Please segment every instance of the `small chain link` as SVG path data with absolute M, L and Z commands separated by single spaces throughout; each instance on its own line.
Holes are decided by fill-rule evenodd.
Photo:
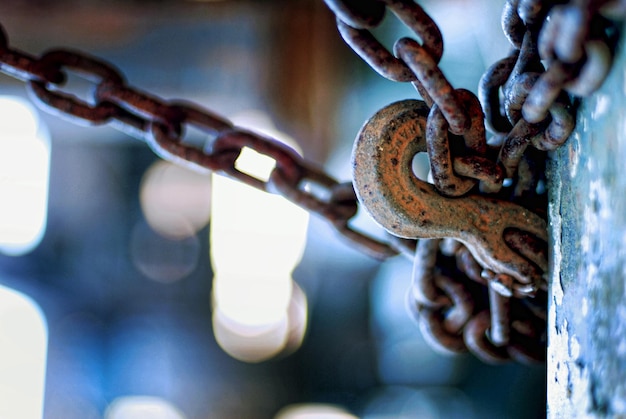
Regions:
M 48 111 L 76 123 L 90 125 L 108 125 L 146 142 L 156 154 L 165 159 L 199 171 L 211 171 L 233 178 L 264 191 L 280 194 L 301 207 L 326 219 L 341 235 L 370 256 L 381 260 L 397 255 L 403 247 L 381 241 L 354 229 L 350 224 L 357 212 L 359 205 L 351 183 L 341 183 L 303 159 L 289 147 L 278 141 L 234 126 L 231 122 L 192 103 L 167 101 L 127 85 L 121 73 L 108 63 L 80 52 L 65 50 L 53 50 L 37 58 L 10 47 L 4 30 L 0 25 L 0 72 L 25 82 L 38 103 Z M 273 159 L 276 164 L 267 182 L 256 178 L 238 168 L 236 162 L 244 147 L 250 148 Z M 62 90 L 69 72 L 94 84 L 92 97 L 85 100 Z M 202 149 L 184 143 L 185 126 L 192 126 L 204 132 L 209 139 Z

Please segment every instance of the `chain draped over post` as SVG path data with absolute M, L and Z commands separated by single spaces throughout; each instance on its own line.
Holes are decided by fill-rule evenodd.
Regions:
M 480 82 L 477 96 L 465 89 L 454 89 L 438 66 L 444 48 L 440 30 L 426 12 L 412 0 L 370 0 L 358 2 L 343 0 L 324 0 L 336 16 L 338 29 L 347 44 L 379 74 L 392 81 L 412 83 L 430 110 L 428 114 L 425 133 L 432 180 L 440 195 L 451 197 L 479 195 L 512 201 L 542 215 L 546 213 L 546 194 L 543 186 L 546 152 L 556 149 L 566 141 L 575 126 L 574 96 L 586 96 L 599 88 L 611 65 L 610 22 L 598 13 L 606 1 L 580 1 L 510 0 L 506 2 L 502 16 L 502 28 L 514 51 L 487 69 Z M 425 337 L 435 348 L 447 353 L 470 351 L 486 362 L 498 363 L 513 359 L 523 363 L 545 359 L 546 285 L 545 275 L 535 283 L 520 283 L 510 276 L 481 266 L 474 255 L 482 251 L 449 238 L 442 240 L 423 238 L 418 241 L 414 262 L 413 282 L 408 301 Z M 537 237 L 518 229 L 507 229 L 498 240 L 542 269 L 547 271 L 547 248 Z M 381 23 L 387 8 L 420 39 L 401 38 L 393 46 L 393 55 L 370 31 Z M 369 159 L 359 136 L 354 157 L 355 175 L 365 173 L 358 166 Z M 368 208 L 376 220 L 384 219 L 390 208 Z M 384 198 L 361 199 L 375 206 L 394 193 L 383 188 Z M 380 124 L 378 113 L 365 125 L 364 130 Z M 368 177 L 365 194 L 372 195 L 374 177 Z M 403 190 L 403 199 L 422 199 L 417 195 L 406 198 L 407 190 Z M 487 141 L 485 125 L 491 136 Z
M 123 75 L 109 63 L 80 52 L 62 49 L 49 51 L 38 57 L 11 47 L 4 30 L 0 25 L 0 72 L 24 82 L 36 103 L 52 113 L 84 125 L 108 125 L 146 142 L 156 154 L 167 160 L 204 172 L 211 171 L 231 177 L 266 192 L 279 194 L 305 209 L 321 216 L 361 251 L 382 260 L 401 253 L 414 260 L 414 280 L 409 295 L 409 305 L 418 318 L 421 330 L 433 346 L 447 352 L 471 351 L 483 360 L 498 363 L 512 358 L 524 362 L 540 360 L 545 356 L 545 280 L 529 284 L 517 283 L 509 276 L 480 267 L 470 248 L 454 240 L 423 239 L 418 241 L 389 235 L 384 243 L 349 226 L 360 206 L 351 182 L 340 183 L 278 141 L 234 126 L 230 121 L 190 102 L 165 100 L 128 85 Z M 605 1 L 580 0 L 569 3 L 534 0 L 509 0 L 503 12 L 503 28 L 514 49 L 512 53 L 488 69 L 479 84 L 478 98 L 469 91 L 453 88 L 438 66 L 443 53 L 442 32 L 426 12 L 412 0 L 324 0 L 337 17 L 337 26 L 344 39 L 373 69 L 390 80 L 412 83 L 430 110 L 427 125 L 427 148 L 436 189 L 444 196 L 453 197 L 476 194 L 507 199 L 541 213 L 546 203 L 538 191 L 543 174 L 545 151 L 561 146 L 573 129 L 575 116 L 570 95 L 584 96 L 594 91 L 602 82 L 610 66 L 609 22 L 597 13 Z M 421 39 L 402 38 L 388 51 L 370 31 L 381 23 L 388 8 Z M 235 163 L 245 146 L 271 158 L 277 163 L 266 182 L 238 169 Z M 546 260 L 546 249 L 532 236 L 520 231 L 505 231 L 502 238 L 508 247 L 532 261 Z M 84 100 L 62 89 L 70 73 L 93 83 L 91 96 Z M 209 140 L 198 146 L 185 139 L 185 131 L 189 125 L 203 131 Z M 485 127 L 493 134 L 487 141 Z

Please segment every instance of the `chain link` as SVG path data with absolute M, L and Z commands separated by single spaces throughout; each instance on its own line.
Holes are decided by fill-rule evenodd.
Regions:
M 438 66 L 443 46 L 441 35 L 423 9 L 409 1 L 379 1 L 393 11 L 399 4 L 419 10 L 412 21 L 402 20 L 423 42 L 403 37 L 395 42 L 393 56 L 367 30 L 351 26 L 351 20 L 337 12 L 339 31 L 350 46 L 381 75 L 395 81 L 412 81 L 431 111 L 428 116 L 426 138 L 433 182 L 441 194 L 453 197 L 476 193 L 508 198 L 544 215 L 546 200 L 538 191 L 545 166 L 545 151 L 554 150 L 565 142 L 574 128 L 575 118 L 570 94 L 586 96 L 600 86 L 610 67 L 611 59 L 607 29 L 610 25 L 597 12 L 606 1 L 581 1 L 555 6 L 554 2 L 542 0 L 508 0 L 502 13 L 502 28 L 514 51 L 487 69 L 479 83 L 478 98 L 464 89 L 454 90 Z M 473 256 L 474 250 L 452 240 L 421 239 L 417 244 L 409 303 L 418 321 L 423 334 L 433 347 L 447 353 L 470 351 L 486 362 L 499 363 L 512 359 L 522 362 L 535 362 L 545 359 L 545 304 L 528 304 L 529 300 L 544 301 L 547 287 L 545 279 L 537 283 L 516 283 L 510 276 L 492 272 L 481 267 Z M 517 229 L 507 229 L 502 236 L 505 244 L 546 272 L 547 251 L 545 244 L 532 235 Z M 493 137 L 486 141 L 485 125 Z M 426 37 L 424 33 L 434 33 L 437 37 Z
M 156 154 L 165 159 L 195 170 L 215 172 L 236 179 L 263 191 L 280 194 L 301 207 L 323 217 L 344 237 L 365 253 L 382 260 L 396 255 L 402 251 L 402 245 L 385 243 L 355 229 L 349 224 L 357 212 L 359 205 L 351 183 L 341 183 L 303 159 L 289 147 L 278 141 L 234 126 L 231 122 L 195 104 L 165 100 L 127 85 L 122 74 L 108 63 L 80 52 L 59 49 L 50 51 L 37 58 L 10 47 L 4 30 L 0 25 L 0 72 L 26 82 L 29 91 L 46 110 L 76 123 L 90 125 L 108 125 L 146 142 Z M 238 168 L 236 162 L 242 150 L 247 147 L 272 158 L 276 164 L 267 181 L 256 178 Z M 92 96 L 84 100 L 62 89 L 70 73 L 93 83 Z M 184 134 L 187 126 L 192 126 L 204 132 L 209 139 L 202 149 L 185 143 Z
M 341 183 L 304 159 L 287 146 L 275 140 L 234 126 L 230 121 L 192 103 L 164 100 L 128 85 L 120 71 L 103 61 L 77 51 L 54 50 L 37 57 L 10 47 L 5 31 L 0 25 L 0 72 L 23 81 L 38 103 L 51 112 L 83 125 L 108 125 L 146 142 L 158 156 L 196 170 L 217 172 L 267 192 L 278 193 L 303 208 L 319 215 L 361 250 L 380 260 L 402 254 L 414 260 L 413 284 L 407 297 L 425 338 L 444 353 L 470 351 L 486 362 L 497 363 L 512 359 L 522 362 L 536 362 L 545 358 L 546 282 L 517 283 L 512 277 L 482 268 L 473 254 L 473 250 L 454 240 L 423 239 L 419 241 L 392 236 L 382 242 L 352 228 L 350 224 L 360 208 L 352 183 Z M 438 66 L 444 50 L 440 29 L 422 7 L 410 0 L 323 0 L 336 15 L 339 34 L 376 72 L 391 80 L 412 83 L 430 110 L 426 127 L 427 146 L 434 183 L 440 193 L 451 197 L 472 194 L 509 199 L 543 215 L 546 201 L 538 191 L 545 164 L 545 152 L 561 146 L 575 127 L 574 109 L 570 95 L 587 96 L 601 84 L 611 65 L 610 23 L 597 12 L 607 0 L 582 0 L 570 3 L 541 0 L 508 0 L 502 13 L 502 28 L 514 51 L 490 67 L 480 80 L 477 97 L 467 90 L 454 88 Z M 525 231 L 510 229 L 504 231 L 502 241 L 545 273 L 547 258 L 545 244 Z M 392 53 L 370 32 L 382 22 L 387 8 L 420 39 L 402 38 L 395 42 Z M 258 179 L 237 167 L 236 162 L 244 148 L 250 148 L 276 161 L 268 180 Z M 63 89 L 70 72 L 94 84 L 91 96 L 84 100 Z M 192 125 L 207 135 L 208 140 L 201 148 L 185 142 L 185 130 Z

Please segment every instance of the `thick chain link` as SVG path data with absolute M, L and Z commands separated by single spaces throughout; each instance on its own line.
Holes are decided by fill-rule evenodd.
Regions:
M 481 268 L 468 247 L 451 240 L 409 240 L 389 235 L 386 242 L 377 240 L 349 226 L 360 206 L 351 183 L 340 183 L 278 141 L 234 126 L 230 121 L 192 103 L 165 100 L 129 86 L 122 74 L 108 63 L 77 51 L 52 50 L 37 58 L 11 47 L 0 25 L 0 71 L 24 82 L 39 104 L 51 112 L 75 122 L 91 125 L 109 125 L 147 143 L 160 157 L 194 169 L 220 173 L 267 192 L 278 193 L 307 210 L 320 215 L 364 252 L 381 260 L 401 253 L 416 260 L 410 301 L 424 334 L 434 346 L 448 352 L 470 351 L 489 363 L 513 359 L 525 362 L 540 360 L 545 356 L 545 281 L 539 284 L 515 284 L 510 277 Z M 435 185 L 444 196 L 460 196 L 474 191 L 507 198 L 540 212 L 546 201 L 535 192 L 543 174 L 545 150 L 553 150 L 565 141 L 575 125 L 570 94 L 583 96 L 597 89 L 610 67 L 611 56 L 607 36 L 608 22 L 597 13 L 604 1 L 585 0 L 566 4 L 537 0 L 508 0 L 503 13 L 503 28 L 515 51 L 489 68 L 479 83 L 478 98 L 469 91 L 453 88 L 438 66 L 443 52 L 442 32 L 426 12 L 412 0 L 324 0 L 337 17 L 338 30 L 349 45 L 380 74 L 391 80 L 412 83 L 431 110 L 427 125 L 428 152 Z M 388 8 L 421 39 L 400 38 L 391 52 L 369 31 L 380 24 Z M 246 146 L 276 161 L 268 180 L 259 179 L 237 168 L 236 160 Z M 532 238 L 516 231 L 503 238 L 508 246 L 531 260 L 545 259 L 545 249 Z M 70 72 L 93 83 L 92 95 L 85 101 L 62 89 Z M 202 147 L 185 142 L 185 129 L 191 125 L 209 137 Z M 487 142 L 485 127 L 494 135 Z
M 481 79 L 477 97 L 469 91 L 453 88 L 437 65 L 444 49 L 440 31 L 423 9 L 411 0 L 370 0 L 361 2 L 361 7 L 376 11 L 369 18 L 350 14 L 349 2 L 340 0 L 324 0 L 336 14 L 339 31 L 345 40 L 376 72 L 393 81 L 412 82 L 430 109 L 426 136 L 433 183 L 441 194 L 452 197 L 475 192 L 512 200 L 539 213 L 545 213 L 545 196 L 537 192 L 545 166 L 545 151 L 553 150 L 565 142 L 574 128 L 575 112 L 570 95 L 586 96 L 600 86 L 610 67 L 611 61 L 608 34 L 609 23 L 597 13 L 605 1 L 581 1 L 568 3 L 540 0 L 508 0 L 503 11 L 502 27 L 513 48 L 512 53 L 489 68 Z M 480 266 L 467 247 L 453 240 L 420 239 L 417 245 L 409 303 L 424 335 L 434 347 L 448 353 L 470 351 L 486 362 L 497 363 L 512 359 L 522 362 L 540 361 L 545 357 L 546 278 L 538 284 L 517 284 L 510 276 L 492 272 Z M 398 39 L 393 47 L 394 56 L 369 32 L 383 20 L 382 4 L 391 11 L 417 35 L 421 42 L 408 38 Z M 503 238 L 507 245 L 531 261 L 547 261 L 547 250 L 533 236 L 520 231 L 506 231 Z M 485 124 L 493 137 L 486 141 Z
M 351 182 L 341 183 L 314 165 L 306 161 L 290 148 L 279 141 L 236 127 L 228 120 L 194 104 L 184 102 L 168 101 L 129 86 L 120 72 L 108 63 L 80 52 L 65 50 L 52 50 L 37 58 L 10 47 L 4 30 L 0 26 L 0 71 L 26 83 L 29 91 L 46 110 L 76 123 L 91 125 L 108 125 L 145 142 L 162 158 L 200 171 L 211 171 L 236 179 L 261 190 L 282 195 L 299 206 L 324 218 L 344 237 L 360 250 L 378 259 L 385 259 L 402 252 L 403 244 L 391 236 L 388 244 L 353 228 L 350 223 L 358 210 L 358 203 Z M 244 147 L 250 148 L 273 159 L 277 163 L 266 182 L 238 169 L 235 163 Z M 74 75 L 93 83 L 91 97 L 85 101 L 62 89 L 70 71 Z M 185 126 L 192 126 L 206 134 L 208 138 L 202 149 L 185 143 Z

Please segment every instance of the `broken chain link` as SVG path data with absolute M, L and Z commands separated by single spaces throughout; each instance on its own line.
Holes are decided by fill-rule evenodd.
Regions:
M 393 81 L 411 82 L 429 108 L 425 133 L 432 180 L 439 193 L 447 197 L 482 196 L 484 200 L 505 199 L 544 215 L 546 203 L 543 182 L 546 152 L 563 145 L 575 126 L 575 112 L 572 96 L 587 96 L 599 87 L 609 71 L 611 62 L 610 25 L 598 12 L 607 1 L 580 1 L 508 0 L 503 10 L 502 27 L 513 48 L 513 52 L 487 69 L 479 84 L 478 97 L 464 89 L 454 90 L 438 66 L 443 50 L 442 34 L 427 13 L 412 0 L 369 0 L 360 2 L 357 14 L 354 2 L 343 0 L 324 0 L 336 15 L 338 28 L 346 43 L 379 74 Z M 408 302 L 418 321 L 423 334 L 433 347 L 444 352 L 470 351 L 486 362 L 497 363 L 512 359 L 522 362 L 545 360 L 546 332 L 546 275 L 532 283 L 520 282 L 518 275 L 493 271 L 483 256 L 488 245 L 456 241 L 458 232 L 445 232 L 427 211 L 445 213 L 444 206 L 425 194 L 427 188 L 413 175 L 413 181 L 404 180 L 404 168 L 397 169 L 398 164 L 406 164 L 405 147 L 417 150 L 422 132 L 416 119 L 408 129 L 404 115 L 408 102 L 398 102 L 383 109 L 365 124 L 356 141 L 353 158 L 357 195 L 376 220 L 389 231 L 404 237 L 419 237 L 414 263 L 413 282 Z M 489 239 L 493 247 L 500 242 L 546 273 L 547 268 L 547 248 L 540 238 L 524 229 L 509 228 Z M 382 21 L 386 9 L 390 9 L 420 40 L 404 38 L 395 41 L 392 54 L 369 32 Z M 463 231 L 475 229 L 475 222 L 468 216 L 466 201 L 449 199 L 449 203 L 466 224 Z M 388 183 L 386 178 L 394 176 L 402 181 Z M 374 167 L 374 174 L 364 171 L 362 166 Z M 487 142 L 484 125 L 493 135 Z

